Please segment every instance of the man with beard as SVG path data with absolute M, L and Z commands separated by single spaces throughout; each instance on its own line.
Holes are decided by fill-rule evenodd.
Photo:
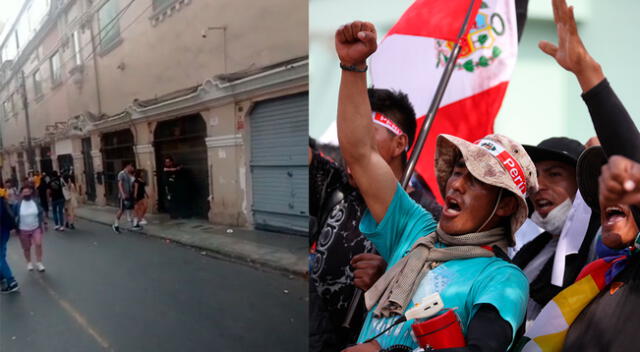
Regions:
M 339 351 L 355 341 L 363 324 L 366 311 L 363 299 L 351 303 L 357 289 L 366 290 L 383 274 L 387 264 L 376 251 L 372 243 L 366 239 L 357 228 L 366 206 L 357 186 L 345 170 L 320 152 L 312 149 L 310 168 L 310 213 L 316 220 L 318 224 L 311 237 L 310 322 L 310 351 Z M 401 178 L 407 162 L 407 152 L 412 144 L 416 129 L 415 111 L 405 94 L 384 89 L 369 88 L 368 93 L 371 109 L 374 113 L 371 123 L 375 132 L 375 140 L 378 149 L 397 179 Z M 417 189 L 410 194 L 415 200 L 430 199 L 421 191 Z M 347 313 L 351 304 L 355 304 L 355 311 L 348 323 Z M 439 204 L 432 202 L 427 205 L 434 212 L 439 213 Z
M 345 352 L 411 351 L 418 347 L 411 334 L 412 319 L 404 323 L 400 318 L 411 306 L 434 294 L 438 293 L 446 309 L 455 309 L 467 347 L 455 351 L 504 351 L 508 349 L 524 317 L 528 293 L 528 282 L 520 269 L 504 260 L 506 247 L 513 244 L 513 235 L 527 218 L 528 210 L 525 197 L 537 189 L 535 167 L 522 146 L 502 135 L 489 135 L 473 144 L 453 136 L 439 135 L 436 147 L 436 176 L 445 204 L 437 227 L 431 215 L 412 200 L 398 183 L 393 171 L 385 162 L 375 143 L 374 132 L 370 122 L 372 113 L 366 92 L 366 60 L 377 48 L 375 27 L 370 23 L 357 21 L 341 27 L 336 32 L 335 43 L 342 70 L 338 107 L 338 134 L 341 150 L 368 208 L 359 227 L 391 267 L 365 294 L 366 305 L 370 310 L 359 338 L 359 344 L 348 348 Z

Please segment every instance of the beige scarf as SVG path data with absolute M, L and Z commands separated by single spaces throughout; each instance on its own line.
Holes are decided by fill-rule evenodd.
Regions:
M 506 252 L 507 242 L 504 228 L 496 228 L 488 231 L 454 236 L 446 234 L 438 227 L 435 232 L 419 239 L 414 245 L 410 252 L 383 275 L 365 294 L 365 300 L 368 311 L 377 304 L 374 314 L 377 317 L 403 314 L 421 281 L 431 269 L 442 263 L 450 260 L 483 257 L 493 257 L 495 253 L 479 246 L 497 246 Z M 437 242 L 445 244 L 447 248 L 435 248 Z

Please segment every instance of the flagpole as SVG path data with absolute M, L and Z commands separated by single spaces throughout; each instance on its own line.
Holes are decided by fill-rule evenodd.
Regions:
M 450 79 L 461 49 L 460 42 L 466 31 L 471 15 L 476 0 L 471 0 L 466 16 L 457 38 L 437 87 L 424 121 L 420 133 L 416 142 L 402 178 L 402 187 L 406 188 L 410 180 L 425 143 L 428 134 Z

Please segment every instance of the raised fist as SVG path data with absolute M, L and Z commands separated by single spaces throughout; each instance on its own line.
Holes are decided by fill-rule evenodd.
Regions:
M 640 205 L 640 164 L 621 156 L 615 155 L 610 157 L 608 163 L 603 166 L 599 182 L 599 197 L 601 204 L 614 204 L 618 203 L 632 205 Z
M 366 59 L 377 50 L 377 36 L 375 26 L 369 22 L 355 21 L 342 26 L 335 32 L 335 44 L 337 54 L 342 64 L 350 66 L 355 66 L 360 68 L 366 65 Z

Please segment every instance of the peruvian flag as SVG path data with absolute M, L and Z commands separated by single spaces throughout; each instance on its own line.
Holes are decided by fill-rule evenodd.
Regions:
M 473 142 L 493 132 L 494 121 L 501 105 L 517 58 L 517 27 L 514 0 L 417 0 L 403 15 L 382 41 L 370 61 L 371 78 L 374 87 L 399 90 L 407 94 L 416 111 L 419 127 L 421 126 L 469 7 L 474 2 L 467 33 L 463 38 L 461 52 L 415 170 L 426 180 L 440 203 L 442 202 L 434 171 L 434 159 L 436 136 L 442 133 L 454 135 Z

